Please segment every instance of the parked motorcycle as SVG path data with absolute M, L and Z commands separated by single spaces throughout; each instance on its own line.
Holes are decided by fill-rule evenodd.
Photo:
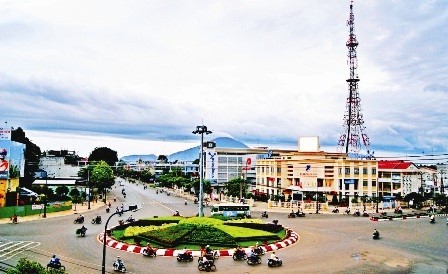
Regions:
M 288 214 L 288 218 L 295 218 L 296 216 L 297 215 L 293 212 L 292 212 Z
M 338 208 L 334 208 L 332 211 L 332 213 L 339 213 L 339 209 Z
M 297 217 L 306 217 L 305 213 L 302 211 L 298 212 L 300 211 L 298 211 L 295 213 Z

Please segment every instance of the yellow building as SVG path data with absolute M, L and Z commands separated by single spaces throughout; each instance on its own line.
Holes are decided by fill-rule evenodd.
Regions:
M 339 200 L 343 198 L 351 199 L 355 197 L 361 197 L 366 195 L 370 197 L 376 197 L 377 174 L 378 164 L 377 160 L 363 159 L 350 159 L 346 153 L 329 153 L 321 151 L 311 152 L 299 152 L 282 153 L 277 157 L 257 160 L 256 167 L 256 186 L 257 192 L 265 193 L 272 197 L 272 195 L 285 195 L 287 200 L 294 192 L 303 193 L 305 199 L 314 197 L 317 192 L 320 197 L 326 197 L 329 201 L 336 194 Z

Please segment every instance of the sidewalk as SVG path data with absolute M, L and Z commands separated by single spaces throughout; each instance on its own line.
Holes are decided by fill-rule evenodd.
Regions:
M 88 205 L 87 203 L 83 205 L 80 204 L 72 205 L 72 209 L 63 211 L 48 213 L 46 214 L 46 218 L 43 218 L 43 213 L 34 215 L 26 216 L 21 217 L 21 216 L 18 217 L 18 221 L 19 223 L 33 221 L 43 219 L 53 218 L 70 215 L 79 214 L 95 210 L 104 206 L 105 206 L 105 204 L 101 202 L 93 203 L 92 201 L 90 204 L 90 210 L 88 209 Z M 12 223 L 10 219 L 11 218 L 2 218 L 4 219 L 0 219 L 0 224 Z M 76 205 L 76 209 L 75 211 L 75 207 Z

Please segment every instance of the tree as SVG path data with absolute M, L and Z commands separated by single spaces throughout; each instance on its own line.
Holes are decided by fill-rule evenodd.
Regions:
M 239 197 L 240 195 L 240 188 L 242 192 L 242 197 L 246 197 L 247 189 L 247 181 L 241 178 L 234 178 L 225 184 L 225 188 L 227 191 L 227 195 L 230 196 Z
M 114 166 L 117 161 L 118 163 L 118 159 L 117 152 L 109 148 L 105 147 L 96 147 L 91 153 L 88 158 L 89 163 L 90 162 L 97 162 L 102 161 L 106 162 L 109 166 Z
M 212 190 L 211 187 L 211 183 L 207 180 L 203 180 L 203 193 L 208 194 L 210 194 Z M 195 179 L 194 181 L 193 179 L 192 186 L 194 187 L 196 195 L 197 194 L 199 194 L 200 186 L 200 181 L 199 179 Z
M 68 194 L 69 190 L 67 186 L 58 186 L 55 191 L 58 196 L 66 196 Z
M 168 162 L 168 160 L 167 156 L 163 155 L 159 155 L 157 159 L 157 161 L 163 162 L 164 163 Z
M 95 165 L 94 165 L 91 173 L 90 174 L 90 181 L 93 186 L 104 191 L 105 191 L 106 188 L 111 188 L 115 181 L 115 177 L 112 168 L 104 161 L 100 161 Z
M 24 273 L 37 274 L 46 274 L 48 273 L 44 267 L 40 264 L 38 262 L 30 261 L 25 258 L 20 258 L 15 268 L 10 268 L 7 270 L 7 274 L 20 274 Z

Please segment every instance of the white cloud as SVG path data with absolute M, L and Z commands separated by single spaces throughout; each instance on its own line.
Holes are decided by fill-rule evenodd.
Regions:
M 335 1 L 198 1 L 171 2 L 167 1 L 43 1 L 2 1 L 0 5 L 0 91 L 6 115 L 4 119 L 14 126 L 29 131 L 55 134 L 63 132 L 85 135 L 95 134 L 104 138 L 129 138 L 130 142 L 117 142 L 119 152 L 128 151 L 135 139 L 145 140 L 185 142 L 194 140 L 191 130 L 203 122 L 213 131 L 229 134 L 239 139 L 276 144 L 283 142 L 295 143 L 299 136 L 320 135 L 325 145 L 337 144 L 348 94 L 346 79 L 348 75 L 346 42 L 348 35 L 349 2 Z M 444 1 L 394 1 L 386 3 L 371 0 L 354 3 L 355 31 L 359 42 L 358 53 L 360 83 L 359 88 L 365 125 L 373 146 L 395 145 L 397 150 L 430 146 L 445 150 L 448 145 L 443 129 L 447 128 L 443 87 L 447 87 L 448 59 L 446 43 L 448 12 Z M 82 137 L 83 142 L 69 142 L 75 146 L 87 145 Z M 139 154 L 140 145 L 136 145 L 134 154 Z

